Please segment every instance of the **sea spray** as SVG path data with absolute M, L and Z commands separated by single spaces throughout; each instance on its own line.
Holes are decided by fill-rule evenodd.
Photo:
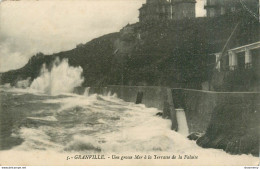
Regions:
M 31 78 L 31 77 L 26 78 L 28 79 L 18 81 L 15 85 L 16 88 L 23 88 L 24 89 L 29 87 L 30 86 Z
M 186 117 L 184 110 L 185 109 L 176 109 L 176 114 L 178 125 L 178 133 L 179 133 L 184 136 L 187 137 L 189 135 L 189 131 L 187 122 Z
M 35 79 L 32 83 L 30 87 L 32 89 L 36 90 L 52 95 L 56 95 L 62 93 L 68 93 L 72 92 L 74 88 L 79 86 L 83 83 L 84 79 L 82 76 L 83 69 L 80 67 L 71 67 L 68 62 L 68 59 L 63 59 L 61 62 L 58 57 L 53 64 L 51 71 L 47 69 L 45 64 L 43 65 L 40 76 Z
M 85 90 L 83 95 L 85 96 L 89 96 L 90 87 L 87 87 Z

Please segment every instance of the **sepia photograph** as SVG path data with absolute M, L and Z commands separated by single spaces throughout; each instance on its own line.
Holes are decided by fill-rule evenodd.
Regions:
M 0 0 L 0 167 L 18 166 L 22 169 L 31 166 L 238 166 L 255 168 L 259 168 L 260 102 L 260 0 Z

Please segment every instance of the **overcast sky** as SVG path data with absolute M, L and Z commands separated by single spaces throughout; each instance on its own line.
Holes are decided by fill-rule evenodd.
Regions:
M 31 0 L 22 0 L 18 1 L 5 1 L 0 3 L 0 72 L 6 71 L 19 68 L 25 65 L 31 56 L 38 52 L 42 52 L 45 54 L 50 54 L 74 48 L 78 43 L 86 43 L 92 39 L 108 33 L 120 31 L 119 30 L 128 23 L 134 23 L 138 21 L 138 10 L 145 1 L 146 0 L 41 0 L 37 1 Z M 205 12 L 203 8 L 204 0 L 198 0 L 196 11 L 197 16 L 204 16 Z

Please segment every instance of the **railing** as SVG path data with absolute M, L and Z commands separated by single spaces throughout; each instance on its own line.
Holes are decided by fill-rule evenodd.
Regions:
M 255 49 L 260 48 L 260 41 L 250 44 L 246 45 L 231 49 L 228 51 L 232 51 L 236 53 L 244 52 L 246 49 L 251 50 Z

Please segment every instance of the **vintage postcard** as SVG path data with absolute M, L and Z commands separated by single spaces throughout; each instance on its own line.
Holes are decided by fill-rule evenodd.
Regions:
M 1 0 L 0 5 L 0 166 L 259 166 L 260 54 L 260 41 L 259 0 Z

